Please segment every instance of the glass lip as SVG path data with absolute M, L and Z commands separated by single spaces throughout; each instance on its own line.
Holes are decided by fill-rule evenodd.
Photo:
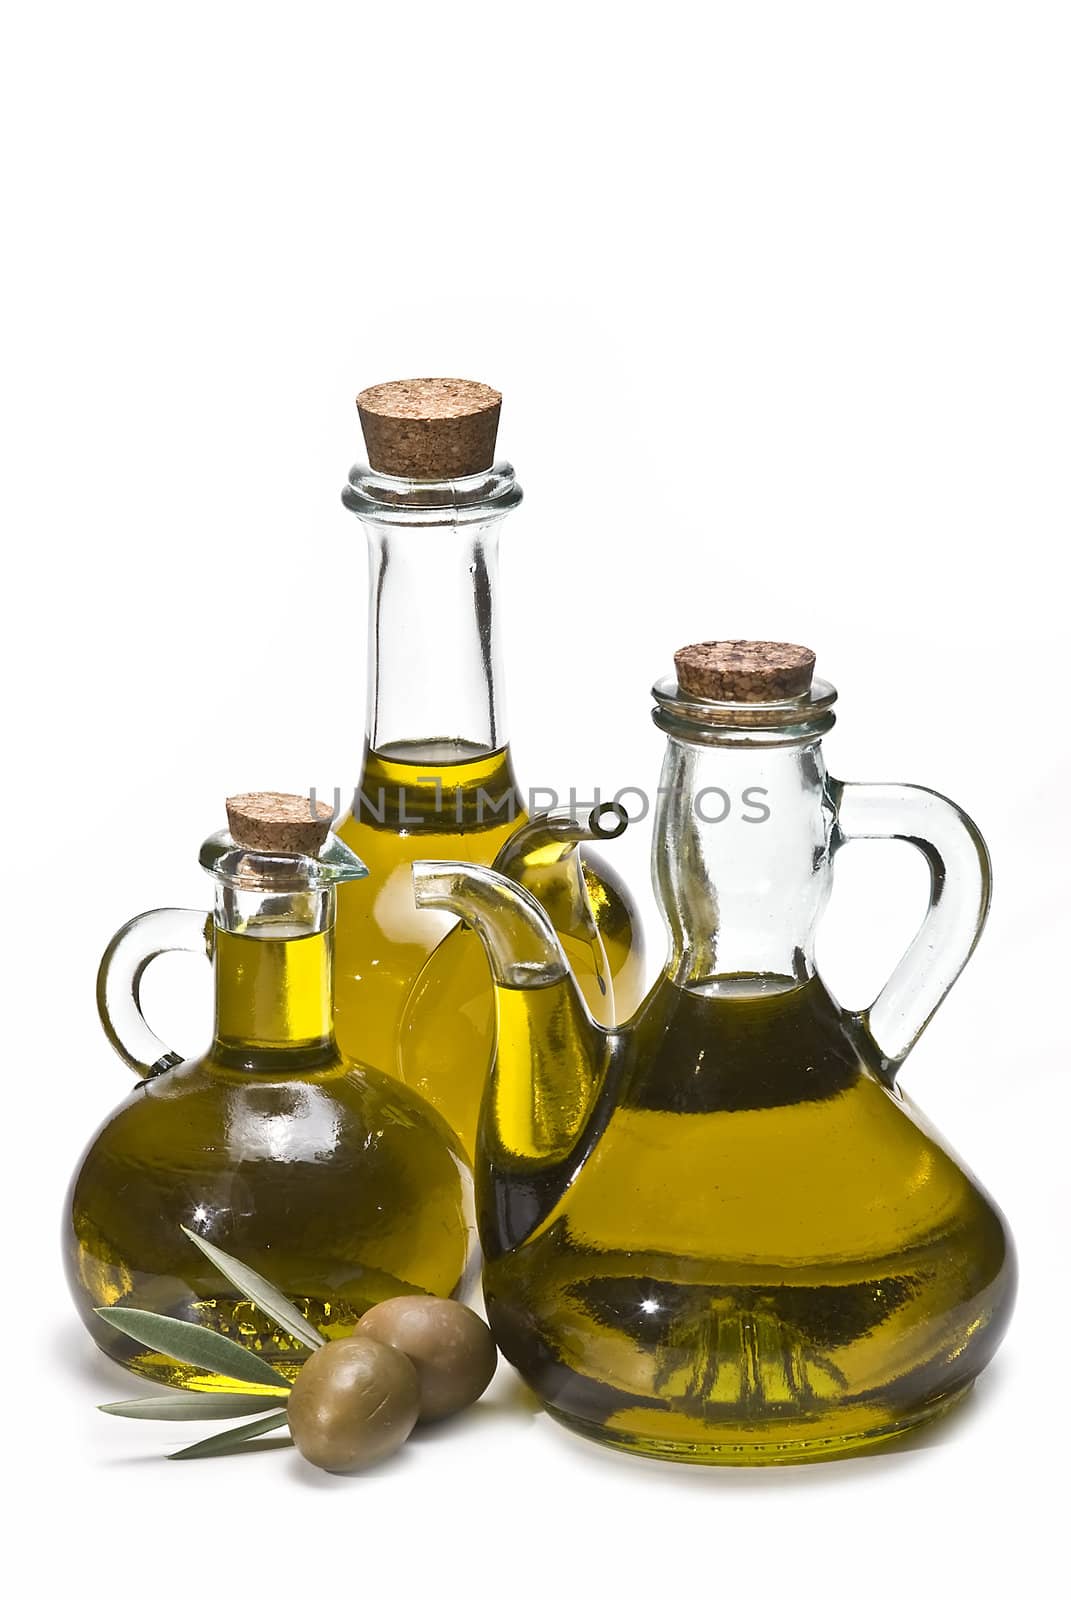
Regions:
M 453 526 L 464 523 L 493 520 L 509 512 L 521 502 L 522 492 L 511 465 L 505 460 L 497 462 L 485 472 L 469 476 L 439 480 L 418 480 L 378 473 L 365 463 L 358 463 L 352 467 L 341 497 L 344 507 L 363 519 L 384 523 L 429 526 Z
M 238 888 L 278 892 L 303 892 L 327 889 L 336 885 L 359 880 L 368 876 L 368 866 L 336 835 L 330 832 L 317 858 L 297 854 L 276 854 L 252 851 L 236 843 L 229 831 L 224 829 L 208 837 L 201 846 L 198 859 L 201 867 L 218 881 Z
M 803 743 L 819 737 L 833 727 L 836 719 L 832 709 L 838 694 L 832 683 L 816 678 L 805 694 L 777 702 L 718 702 L 691 696 L 680 689 L 675 675 L 669 674 L 656 682 L 651 691 L 657 703 L 651 715 L 657 727 L 673 736 L 698 743 L 731 746 L 787 745 Z

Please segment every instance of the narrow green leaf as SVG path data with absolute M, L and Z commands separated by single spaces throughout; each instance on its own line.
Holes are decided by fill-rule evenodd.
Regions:
M 319 1331 L 308 1322 L 282 1292 L 258 1273 L 183 1225 L 182 1231 L 217 1268 L 235 1288 L 274 1320 L 280 1327 L 308 1349 L 313 1350 L 326 1343 Z
M 216 1394 L 175 1392 L 171 1397 L 159 1398 L 155 1396 L 101 1405 L 97 1408 L 103 1413 L 135 1419 L 191 1421 L 217 1419 L 253 1415 L 277 1408 L 278 1402 L 276 1395 L 246 1395 L 235 1393 L 220 1393 Z
M 211 1329 L 155 1313 L 131 1308 L 98 1308 L 96 1313 L 113 1327 L 150 1348 L 176 1359 L 243 1383 L 254 1384 L 272 1394 L 286 1394 L 291 1386 L 261 1358 Z
M 241 1426 L 213 1436 L 172 1454 L 167 1458 L 173 1460 L 187 1460 L 204 1458 L 226 1454 L 247 1441 L 284 1426 L 286 1422 L 286 1411 L 280 1410 Z M 278 1443 L 292 1443 L 289 1439 Z

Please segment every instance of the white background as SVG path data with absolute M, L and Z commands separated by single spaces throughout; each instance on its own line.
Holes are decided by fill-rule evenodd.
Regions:
M 1063 1547 L 1068 1315 L 1067 811 L 1069 292 L 1069 13 L 1064 5 L 1017 3 L 540 5 L 120 4 L 25 4 L 5 22 L 2 53 L 5 577 L 6 845 L 4 1170 L 7 1505 L 16 1531 L 4 1561 L 82 1593 L 355 1592 L 424 1579 L 453 1591 L 774 1594 L 996 1593 L 1031 1580 Z M 663 742 L 648 722 L 648 690 L 680 644 L 714 635 L 810 642 L 842 696 L 829 762 L 842 777 L 914 780 L 948 791 L 973 813 L 992 844 L 998 884 L 990 931 L 902 1080 L 1004 1205 L 1021 1244 L 1022 1296 L 1006 1346 L 959 1416 L 902 1451 L 861 1462 L 750 1472 L 643 1464 L 577 1441 L 534 1412 L 508 1373 L 472 1415 L 356 1481 L 317 1475 L 288 1451 L 186 1466 L 160 1460 L 189 1430 L 100 1417 L 93 1405 L 134 1388 L 92 1348 L 68 1305 L 56 1246 L 63 1188 L 85 1139 L 130 1085 L 96 1025 L 92 988 L 99 951 L 122 920 L 151 904 L 206 904 L 195 852 L 233 790 L 354 783 L 363 719 L 364 553 L 337 494 L 359 446 L 353 396 L 366 383 L 429 372 L 476 377 L 505 390 L 501 445 L 529 492 L 502 539 L 509 720 L 524 784 L 654 783 Z M 879 986 L 919 915 L 924 879 L 907 849 L 859 846 L 844 855 L 822 949 L 841 997 L 862 1004 Z M 176 960 L 180 980 L 154 982 L 163 1028 L 192 1049 L 206 1027 L 204 975 Z M 612 848 L 646 895 L 646 828 Z

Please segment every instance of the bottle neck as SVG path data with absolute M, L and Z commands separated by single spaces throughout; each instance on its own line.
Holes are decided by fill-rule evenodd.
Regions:
M 445 764 L 472 759 L 505 746 L 497 615 L 498 522 L 522 497 L 510 467 L 502 462 L 483 475 L 432 483 L 389 478 L 359 466 L 352 471 L 342 500 L 365 524 L 369 548 L 368 697 L 366 735 L 369 749 L 396 759 Z
M 506 741 L 501 703 L 497 619 L 497 527 L 473 523 L 452 529 L 369 525 L 369 626 L 367 737 L 371 750 L 404 759 L 411 750 L 417 760 L 448 763 L 502 748 Z
M 218 883 L 214 916 L 215 1026 L 213 1053 L 230 1064 L 251 1068 L 268 1064 L 273 1071 L 308 1070 L 336 1059 L 332 1014 L 332 974 L 334 889 L 322 889 L 280 893 L 241 889 Z
M 669 976 L 682 985 L 724 984 L 726 988 L 754 987 L 754 980 L 780 988 L 802 984 L 812 975 L 814 932 L 830 888 L 830 839 L 834 816 L 819 742 L 758 746 L 702 744 L 670 736 L 663 769 L 653 848 L 654 889 L 672 940 Z

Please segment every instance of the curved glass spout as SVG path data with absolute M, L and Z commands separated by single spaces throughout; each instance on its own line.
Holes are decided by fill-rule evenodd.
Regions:
M 617 1035 L 605 1031 L 592 1019 L 549 919 L 531 894 L 493 870 L 457 862 L 416 862 L 412 868 L 417 906 L 452 911 L 481 937 L 495 982 L 496 1046 L 490 1077 L 483 1098 L 478 1139 L 477 1190 L 481 1240 L 489 1260 L 512 1249 L 531 1235 L 557 1205 L 601 1130 L 600 1105 Z
M 621 1020 L 614 989 L 613 970 L 592 901 L 592 891 L 598 892 L 599 885 L 590 882 L 579 845 L 588 841 L 618 838 L 628 825 L 628 815 L 620 803 L 608 802 L 579 810 L 570 806 L 536 814 L 509 836 L 494 859 L 493 867 L 533 893 L 560 936 L 566 937 L 573 962 L 573 975 L 592 1001 L 600 1021 L 609 1026 Z
M 625 831 L 628 821 L 626 810 L 618 802 L 605 802 L 580 812 L 569 806 L 535 814 L 509 836 L 495 858 L 495 869 L 511 877 L 518 866 L 528 868 L 555 864 L 574 854 L 578 844 L 603 839 L 616 839 Z
M 451 910 L 480 936 L 497 985 L 513 989 L 543 988 L 572 976 L 554 926 L 533 896 L 494 870 L 465 863 L 417 861 L 411 868 L 417 908 Z

